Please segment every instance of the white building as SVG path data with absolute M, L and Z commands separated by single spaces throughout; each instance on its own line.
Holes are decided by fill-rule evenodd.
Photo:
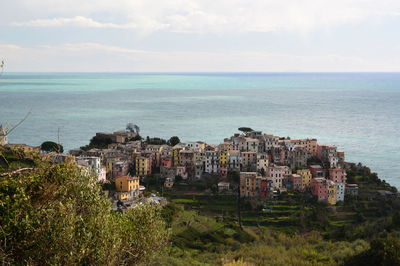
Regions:
M 268 155 L 266 154 L 258 154 L 257 157 L 257 170 L 258 172 L 262 172 L 262 171 L 266 174 L 268 170 L 269 162 Z
M 244 139 L 243 137 L 239 143 L 239 148 L 241 152 L 258 152 L 259 140 L 257 139 L 245 137 Z
M 337 188 L 336 189 L 336 200 L 337 202 L 342 201 L 344 202 L 345 188 L 345 184 L 343 183 L 336 183 Z
M 272 187 L 275 189 L 282 189 L 283 187 L 283 180 L 287 178 L 288 178 L 291 173 L 290 168 L 287 166 L 282 166 L 272 165 L 268 167 L 267 176 L 267 180 L 273 181 L 272 182 Z
M 218 172 L 219 164 L 219 159 L 218 152 L 216 151 L 205 151 L 205 155 L 204 159 L 205 163 L 204 162 L 205 167 L 204 171 L 207 173 L 212 174 L 214 174 Z
M 240 165 L 241 159 L 240 152 L 238 151 L 229 151 L 228 154 L 228 168 L 230 169 L 234 169 L 238 170 L 240 169 Z
M 106 171 L 105 169 L 101 167 L 101 160 L 99 157 L 89 156 L 84 156 L 80 157 L 77 157 L 76 159 L 76 163 L 80 166 L 88 168 L 91 173 L 95 175 L 98 179 L 100 181 L 104 180 L 105 182 L 105 176 L 104 176 Z

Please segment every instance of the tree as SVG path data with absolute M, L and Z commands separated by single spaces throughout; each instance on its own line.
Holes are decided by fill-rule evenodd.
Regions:
M 265 177 L 266 176 L 265 169 L 263 168 L 261 168 L 260 173 L 262 177 Z
M 178 175 L 176 176 L 175 177 L 175 182 L 178 183 L 182 181 L 183 180 L 182 176 Z
M 108 136 L 99 135 L 95 135 L 90 141 L 89 145 L 87 145 L 80 148 L 84 150 L 89 150 L 93 148 L 96 148 L 103 149 L 108 147 L 108 145 L 113 143 L 112 139 Z
M 175 136 L 172 136 L 168 141 L 168 145 L 173 146 L 174 146 L 180 143 L 180 141 L 179 137 Z
M 254 131 L 254 130 L 248 127 L 242 127 L 238 128 L 238 130 L 243 132 L 246 133 Z
M 388 235 L 386 238 L 377 238 L 371 241 L 369 249 L 353 257 L 348 260 L 345 265 L 378 265 L 390 266 L 393 265 L 400 265 L 400 238 Z
M 41 147 L 41 150 L 47 152 L 52 152 L 63 153 L 64 150 L 62 145 L 56 143 L 51 141 L 45 141 L 47 142 L 43 142 L 40 147 Z
M 139 135 L 140 131 L 139 125 L 138 127 L 137 125 L 132 123 L 128 123 L 126 127 L 127 132 L 128 131 L 136 134 Z
M 142 137 L 140 135 L 136 135 L 136 136 L 130 139 L 130 141 L 138 141 L 142 140 Z
M 161 138 L 155 137 L 150 138 L 148 135 L 146 139 L 146 144 L 157 145 L 162 145 L 167 144 L 167 141 L 166 140 Z
M 237 171 L 229 171 L 228 174 L 228 179 L 229 179 L 234 183 L 237 185 L 237 209 L 238 221 L 240 228 L 242 228 L 241 213 L 241 202 L 240 183 L 240 173 Z
M 4 72 L 4 67 L 5 63 L 3 59 L 0 63 L 0 78 Z
M 104 195 L 95 177 L 83 173 L 72 161 L 55 165 L 45 161 L 38 161 L 36 166 L 29 171 L 1 174 L 0 183 L 0 255 L 3 264 L 18 265 L 28 264 L 37 265 L 130 265 L 142 263 L 155 251 L 163 248 L 167 243 L 169 235 L 162 218 L 160 208 L 145 204 L 121 213 L 112 211 L 112 204 Z

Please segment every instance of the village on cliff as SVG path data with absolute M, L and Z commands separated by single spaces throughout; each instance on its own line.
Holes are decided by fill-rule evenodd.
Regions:
M 358 188 L 357 184 L 347 184 L 345 156 L 344 152 L 338 151 L 336 146 L 322 145 L 318 144 L 316 139 L 303 139 L 295 140 L 264 133 L 247 128 L 238 128 L 243 132 L 224 139 L 220 145 L 209 144 L 199 141 L 182 143 L 176 136 L 174 141 L 163 144 L 152 144 L 151 138 L 143 141 L 135 130 L 127 130 L 110 133 L 97 133 L 93 139 L 104 142 L 101 148 L 89 146 L 71 150 L 68 155 L 60 153 L 50 155 L 53 161 L 59 163 L 73 157 L 77 164 L 89 173 L 94 174 L 100 183 L 108 183 L 116 185 L 108 195 L 118 202 L 131 201 L 138 197 L 146 188 L 139 184 L 148 176 L 156 176 L 165 180 L 164 189 L 172 189 L 176 181 L 188 182 L 200 180 L 206 177 L 218 179 L 218 192 L 223 193 L 237 189 L 241 198 L 272 198 L 282 192 L 294 190 L 311 194 L 318 201 L 333 205 L 345 199 L 345 194 L 358 195 Z M 238 184 L 231 183 L 228 177 L 232 172 L 236 172 L 239 177 Z

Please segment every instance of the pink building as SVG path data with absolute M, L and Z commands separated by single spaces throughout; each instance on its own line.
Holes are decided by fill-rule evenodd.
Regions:
M 264 178 L 260 180 L 260 196 L 263 197 L 267 197 L 271 194 L 272 190 L 272 183 L 271 181 Z
M 347 182 L 347 175 L 345 170 L 340 168 L 331 168 L 333 169 L 329 169 L 329 179 L 337 183 L 341 183 L 346 184 Z
M 165 168 L 171 168 L 173 164 L 172 158 L 170 157 L 165 157 L 161 158 L 161 166 Z
M 327 183 L 325 178 L 313 178 L 311 184 L 311 192 L 316 198 L 317 196 L 318 201 L 324 201 L 328 199 L 328 190 Z
M 227 178 L 228 169 L 227 166 L 219 166 L 218 171 L 218 175 L 223 178 Z
M 301 176 L 297 174 L 292 174 L 292 176 L 291 174 L 289 178 L 291 185 L 292 183 L 292 189 L 295 190 L 299 191 L 302 190 L 302 176 Z
M 179 162 L 181 166 L 192 167 L 193 165 L 193 151 L 187 150 L 181 150 L 179 153 Z
M 313 179 L 314 178 L 325 178 L 325 170 L 321 167 L 323 166 L 317 165 L 311 165 L 309 168 L 310 172 L 311 171 Z

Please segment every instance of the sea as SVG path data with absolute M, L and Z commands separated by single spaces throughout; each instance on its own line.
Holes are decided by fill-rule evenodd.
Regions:
M 142 136 L 169 138 L 176 135 L 183 141 L 201 141 L 217 144 L 237 131 L 238 127 L 248 127 L 282 137 L 301 138 L 317 138 L 320 144 L 335 145 L 346 154 L 346 160 L 367 165 L 383 179 L 400 189 L 400 73 L 3 73 L 0 77 L 0 123 L 9 127 L 18 123 L 27 113 L 31 112 L 27 119 L 10 134 L 8 142 L 38 145 L 45 141 L 59 141 L 66 150 L 86 145 L 96 132 L 110 132 L 124 129 L 127 123 L 138 124 Z

